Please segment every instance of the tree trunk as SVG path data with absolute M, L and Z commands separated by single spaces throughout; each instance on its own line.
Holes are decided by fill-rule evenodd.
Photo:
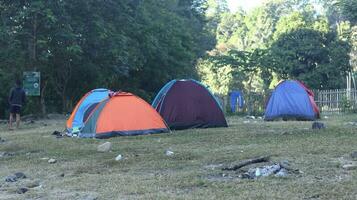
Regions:
M 61 96 L 62 96 L 62 112 L 67 113 L 68 109 L 68 99 L 66 95 L 66 88 L 64 85 L 64 88 L 63 88 Z
M 30 56 L 31 61 L 32 69 L 36 71 L 37 69 L 37 38 L 37 14 L 35 13 L 33 17 L 33 29 L 32 46 Z
M 252 100 L 251 95 L 251 91 L 252 87 L 251 86 L 253 80 L 253 76 L 252 73 L 250 79 L 248 83 L 247 99 L 248 104 L 247 105 L 247 114 L 250 115 L 252 114 L 252 105 L 251 98 Z
M 41 108 L 41 112 L 44 117 L 47 113 L 45 100 L 45 96 L 44 96 L 47 85 L 47 81 L 45 81 L 42 86 L 40 100 Z

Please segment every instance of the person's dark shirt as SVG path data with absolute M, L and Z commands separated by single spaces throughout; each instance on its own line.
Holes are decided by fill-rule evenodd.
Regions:
M 10 92 L 9 99 L 8 98 L 10 105 L 20 106 L 20 107 L 24 105 L 26 101 L 26 95 L 24 90 L 20 87 L 14 87 L 16 88 L 12 88 Z

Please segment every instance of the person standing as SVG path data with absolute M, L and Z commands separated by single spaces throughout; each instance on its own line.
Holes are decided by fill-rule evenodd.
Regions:
M 25 105 L 26 101 L 26 95 L 24 90 L 21 85 L 21 81 L 20 80 L 16 80 L 16 85 L 15 87 L 11 89 L 8 100 L 10 105 L 10 111 L 9 126 L 9 130 L 13 130 L 12 126 L 14 118 L 15 114 L 16 116 L 16 128 L 19 128 L 20 122 L 20 115 L 22 107 Z

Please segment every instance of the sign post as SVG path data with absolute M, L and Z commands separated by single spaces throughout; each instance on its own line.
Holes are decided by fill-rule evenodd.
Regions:
M 23 87 L 25 91 L 27 96 L 40 96 L 40 72 L 23 72 Z

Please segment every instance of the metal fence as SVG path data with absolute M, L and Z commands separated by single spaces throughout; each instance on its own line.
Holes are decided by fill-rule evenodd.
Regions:
M 315 97 L 315 101 L 319 108 L 321 112 L 326 114 L 330 113 L 357 112 L 357 89 L 346 90 L 348 89 L 337 89 L 335 90 L 314 90 Z M 252 92 L 248 95 L 244 96 L 244 108 L 240 109 L 234 112 L 239 112 L 249 114 L 260 114 L 264 113 L 265 106 L 269 98 L 271 91 L 270 91 L 265 94 Z M 229 107 L 230 103 L 229 96 L 218 96 L 220 102 L 225 112 L 232 112 Z
M 230 105 L 230 97 L 228 96 L 215 94 L 215 95 L 217 99 L 220 103 L 225 113 L 239 113 L 251 115 L 263 115 L 265 107 L 266 104 L 271 91 L 270 90 L 267 94 L 256 92 L 251 92 L 248 94 L 244 94 L 244 104 L 243 108 L 238 108 L 240 107 L 236 106 L 237 109 L 234 111 L 231 110 Z
M 318 106 L 319 107 L 321 112 L 326 112 L 324 113 L 333 112 L 338 112 L 336 113 L 343 112 L 356 111 L 357 109 L 357 90 L 355 89 L 338 89 L 334 90 L 316 90 L 314 91 L 315 95 L 315 101 Z

